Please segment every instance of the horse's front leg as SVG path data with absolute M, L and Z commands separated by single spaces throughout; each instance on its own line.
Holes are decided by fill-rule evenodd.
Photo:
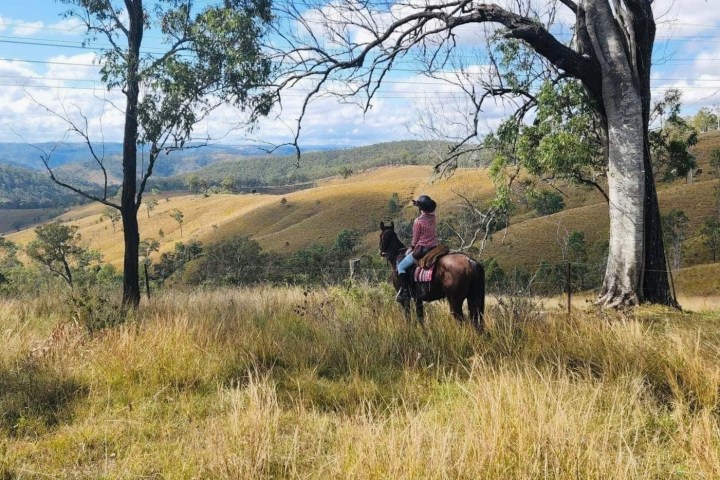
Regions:
M 418 321 L 418 323 L 422 326 L 424 326 L 424 305 L 422 300 L 417 299 L 416 302 L 416 313 Z
M 411 321 L 410 299 L 404 299 L 400 302 L 405 316 L 406 321 L 409 322 Z

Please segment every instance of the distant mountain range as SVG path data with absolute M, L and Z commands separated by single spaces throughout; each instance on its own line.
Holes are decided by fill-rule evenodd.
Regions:
M 9 165 L 37 170 L 46 170 L 40 158 L 42 153 L 52 151 L 50 164 L 54 168 L 76 170 L 78 167 L 97 170 L 97 166 L 86 145 L 81 143 L 68 143 L 57 146 L 53 143 L 41 143 L 33 146 L 23 143 L 0 143 L 0 164 Z M 173 152 L 169 155 L 161 155 L 154 168 L 154 175 L 161 177 L 190 172 L 214 163 L 232 158 L 254 156 L 266 156 L 268 147 L 260 145 L 209 145 Z M 96 152 L 105 159 L 108 169 L 117 177 L 121 171 L 122 143 L 106 143 L 96 149 Z M 311 145 L 302 147 L 305 152 L 336 150 L 342 148 L 335 145 Z M 288 146 L 283 146 L 274 151 L 272 155 L 288 155 L 294 153 L 294 149 Z M 143 153 L 140 149 L 139 154 Z

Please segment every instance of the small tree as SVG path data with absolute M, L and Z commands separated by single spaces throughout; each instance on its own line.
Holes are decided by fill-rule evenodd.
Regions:
M 402 211 L 402 204 L 398 193 L 394 191 L 388 201 L 387 208 L 387 212 L 390 217 L 393 217 Z
M 77 226 L 68 226 L 57 222 L 37 227 L 35 231 L 37 238 L 27 246 L 26 252 L 29 257 L 42 265 L 56 275 L 60 277 L 73 289 L 74 285 L 74 273 L 85 269 L 92 263 L 100 259 L 99 253 L 88 250 L 80 245 L 81 236 L 77 232 Z
M 229 174 L 224 177 L 221 183 L 221 188 L 226 191 L 230 193 L 235 193 L 237 190 L 237 180 L 234 176 Z
M 147 213 L 147 217 L 150 218 L 150 214 L 152 210 L 153 210 L 157 207 L 158 203 L 159 202 L 155 199 L 150 199 L 145 202 L 145 205 Z
M 564 209 L 565 204 L 562 196 L 556 192 L 548 190 L 542 190 L 533 194 L 531 200 L 531 204 L 540 216 L 552 215 L 551 214 L 556 213 Z
M 347 255 L 353 254 L 361 239 L 361 234 L 357 230 L 349 229 L 343 229 L 337 236 L 333 247 L 342 254 Z
M 183 233 L 182 226 L 184 222 L 184 215 L 182 211 L 176 208 L 170 212 L 170 216 L 179 224 L 180 230 L 181 238 L 183 237 Z
M 121 216 L 120 212 L 116 209 L 110 207 L 106 207 L 104 211 L 102 218 L 106 218 L 110 220 L 112 227 L 114 233 L 116 233 L 116 226 L 121 220 Z
M 16 256 L 18 249 L 17 245 L 1 236 L 0 237 L 0 284 L 5 283 L 7 280 L 4 272 L 17 266 L 20 264 Z
M 709 163 L 711 167 L 713 172 L 716 176 L 720 176 L 720 148 L 715 148 L 710 151 L 710 156 Z
M 717 262 L 718 251 L 720 251 L 720 220 L 713 218 L 706 220 L 706 221 L 701 228 L 701 234 L 704 238 L 704 243 L 708 248 L 712 255 L 713 262 Z
M 149 263 L 149 259 L 151 254 L 158 251 L 160 246 L 159 241 L 152 238 L 148 238 L 140 242 L 139 251 L 141 259 L 141 263 Z
M 672 268 L 675 270 L 681 269 L 682 259 L 682 249 L 683 243 L 686 237 L 686 232 L 689 221 L 687 216 L 684 211 L 675 209 L 662 216 L 662 223 L 664 238 L 670 250 L 670 260 Z
M 208 187 L 208 183 L 197 174 L 190 174 L 186 179 L 186 185 L 191 192 L 196 194 L 207 191 Z

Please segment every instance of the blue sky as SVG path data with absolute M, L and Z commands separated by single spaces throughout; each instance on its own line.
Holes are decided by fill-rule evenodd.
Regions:
M 4 1 L 0 5 L 0 104 L 4 107 L 0 113 L 0 141 L 57 141 L 63 138 L 64 125 L 38 104 L 51 106 L 55 111 L 82 111 L 89 119 L 94 140 L 119 141 L 122 130 L 122 116 L 118 108 L 122 101 L 117 92 L 106 92 L 99 80 L 92 50 L 80 48 L 82 29 L 75 23 L 60 16 L 65 6 L 52 0 Z M 441 82 L 418 76 L 409 64 L 390 77 L 369 112 L 365 114 L 356 105 L 342 104 L 331 98 L 321 98 L 311 104 L 303 126 L 302 144 L 360 145 L 402 139 L 427 137 L 427 131 L 422 127 L 434 113 L 464 109 L 456 91 Z M 691 114 L 701 107 L 720 107 L 720 9 L 710 0 L 656 0 L 654 7 L 658 24 L 658 39 L 654 56 L 653 85 L 656 94 L 661 94 L 666 88 L 675 87 L 683 91 L 684 113 Z M 278 143 L 290 140 L 301 94 L 296 92 L 285 99 L 283 112 L 263 122 L 252 136 L 234 128 L 238 121 L 238 113 L 231 111 L 223 111 L 197 128 L 201 135 L 208 134 L 226 143 L 241 143 L 260 139 Z M 483 128 L 490 129 L 504 116 L 503 106 L 490 104 L 482 117 Z

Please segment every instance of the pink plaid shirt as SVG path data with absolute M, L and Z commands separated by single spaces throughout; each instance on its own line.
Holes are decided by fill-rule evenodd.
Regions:
M 413 233 L 412 246 L 433 247 L 437 246 L 438 243 L 436 233 L 436 217 L 434 213 L 423 212 L 420 216 L 415 219 L 413 225 Z

